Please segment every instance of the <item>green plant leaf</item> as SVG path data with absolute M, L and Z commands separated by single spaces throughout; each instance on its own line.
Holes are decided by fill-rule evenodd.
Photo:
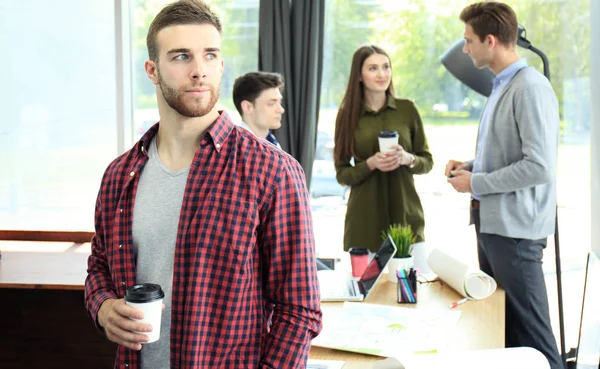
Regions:
M 382 240 L 386 239 L 388 235 L 390 236 L 397 248 L 394 258 L 405 258 L 411 256 L 412 249 L 412 245 L 416 242 L 416 238 L 412 230 L 412 227 L 409 225 L 404 226 L 400 224 L 391 224 L 386 232 L 382 230 Z

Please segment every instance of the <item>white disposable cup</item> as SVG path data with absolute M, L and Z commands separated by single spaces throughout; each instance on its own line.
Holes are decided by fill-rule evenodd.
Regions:
M 383 138 L 381 133 L 378 137 L 379 143 L 379 151 L 383 153 L 388 152 L 392 152 L 396 150 L 391 146 L 393 145 L 397 145 L 398 143 L 398 136 L 397 132 L 393 132 L 396 134 L 390 137 L 384 137 Z M 392 132 L 386 131 L 386 132 L 385 136 L 389 136 Z
M 153 284 L 143 284 L 141 285 L 136 285 L 128 289 L 128 294 L 126 294 L 125 301 L 127 305 L 140 310 L 143 312 L 143 319 L 132 319 L 145 324 L 149 324 L 153 327 L 151 332 L 135 332 L 148 335 L 148 343 L 159 341 L 161 327 L 162 309 L 164 294 L 160 286 Z M 149 293 L 147 297 L 142 296 L 144 288 L 151 288 L 155 290 Z M 137 289 L 137 291 L 131 294 L 129 293 L 133 289 Z M 127 301 L 131 299 L 135 301 Z
M 126 302 L 129 306 L 143 311 L 144 317 L 143 319 L 133 319 L 142 323 L 149 324 L 153 327 L 151 332 L 136 332 L 139 333 L 148 335 L 149 339 L 146 343 L 149 343 L 158 341 L 160 337 L 160 333 L 162 312 L 162 305 L 163 299 L 162 299 L 151 302 L 141 303 Z

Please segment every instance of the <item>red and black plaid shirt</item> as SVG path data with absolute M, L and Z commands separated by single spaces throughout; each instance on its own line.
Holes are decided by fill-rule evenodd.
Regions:
M 203 136 L 190 168 L 179 221 L 174 261 L 170 349 L 171 368 L 305 368 L 311 339 L 321 331 L 321 317 L 311 215 L 304 174 L 298 162 L 288 155 L 243 129 L 233 125 L 226 113 L 222 113 Z M 133 251 L 132 218 L 139 175 L 148 159 L 147 149 L 158 128 L 155 124 L 134 147 L 111 163 L 104 174 L 96 203 L 95 228 L 85 287 L 85 304 L 91 318 L 97 325 L 97 312 L 107 298 L 123 298 L 126 288 L 136 283 L 136 262 Z M 138 369 L 140 365 L 139 352 L 119 346 L 114 368 Z

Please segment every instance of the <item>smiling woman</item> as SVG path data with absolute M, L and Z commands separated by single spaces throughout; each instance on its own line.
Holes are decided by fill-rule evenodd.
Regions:
M 413 176 L 417 174 L 426 174 L 431 170 L 433 162 L 419 113 L 411 101 L 395 97 L 392 81 L 392 65 L 387 53 L 379 46 L 367 44 L 358 47 L 353 56 L 348 84 L 336 118 L 334 157 L 337 181 L 341 184 L 352 188 L 346 212 L 344 232 L 344 251 L 354 247 L 365 247 L 374 252 L 379 248 L 380 234 L 392 224 L 411 225 L 418 242 L 424 242 L 424 214 Z M 385 131 L 392 133 L 389 147 L 381 147 L 381 134 Z

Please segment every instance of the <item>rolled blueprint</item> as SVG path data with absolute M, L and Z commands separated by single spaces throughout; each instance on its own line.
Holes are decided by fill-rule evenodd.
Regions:
M 428 259 L 428 264 L 431 269 L 442 281 L 450 286 L 460 294 L 465 297 L 476 300 L 484 299 L 493 294 L 497 287 L 496 281 L 491 277 L 479 269 L 475 269 L 442 251 L 438 249 L 433 249 Z

